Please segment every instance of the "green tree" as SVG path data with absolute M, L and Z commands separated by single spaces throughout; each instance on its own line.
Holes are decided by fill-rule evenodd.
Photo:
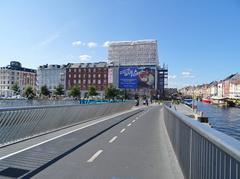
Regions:
M 24 92 L 24 96 L 28 98 L 29 99 L 33 99 L 35 95 L 34 91 L 32 86 L 26 86 Z
M 73 85 L 75 86 L 72 86 L 70 90 L 69 95 L 73 97 L 80 97 L 80 93 L 81 95 L 79 86 Z
M 51 93 L 50 92 L 47 87 L 45 84 L 43 87 L 42 85 L 40 91 L 41 95 L 47 96 Z
M 12 85 L 11 89 L 13 90 L 14 94 L 16 94 L 16 95 L 20 93 L 20 88 L 17 83 L 16 83 Z
M 96 88 L 94 86 L 90 86 L 88 89 L 88 96 L 96 96 L 97 95 Z
M 55 88 L 54 94 L 56 95 L 59 95 L 60 96 L 64 94 L 64 88 L 62 84 L 60 84 L 56 87 Z
M 118 90 L 112 85 L 111 85 L 105 89 L 105 98 L 110 99 L 114 99 L 118 94 Z

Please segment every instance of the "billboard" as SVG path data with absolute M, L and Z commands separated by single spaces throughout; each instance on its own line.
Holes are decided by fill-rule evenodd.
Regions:
M 108 82 L 109 84 L 113 83 L 113 69 L 109 68 L 108 71 Z
M 138 88 L 145 88 L 154 89 L 155 87 L 155 68 L 153 67 L 138 67 L 137 72 L 138 70 L 138 76 L 137 74 L 138 80 L 137 78 L 138 84 Z
M 138 73 L 137 72 L 137 68 L 135 67 L 120 67 L 119 70 L 119 88 L 130 89 L 136 89 L 137 87 L 137 77 Z
M 119 70 L 119 88 L 130 89 L 141 89 L 145 88 L 150 89 L 154 89 L 155 85 L 155 68 L 153 67 L 120 67 Z

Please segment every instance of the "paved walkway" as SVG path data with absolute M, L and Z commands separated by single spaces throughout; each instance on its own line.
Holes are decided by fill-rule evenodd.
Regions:
M 162 117 L 161 106 L 151 106 L 142 110 L 132 111 L 89 126 L 85 128 L 78 130 L 30 149 L 0 160 L 0 173 L 12 167 L 16 169 L 21 169 L 23 174 L 18 177 L 28 178 L 32 177 L 37 179 L 46 178 L 67 179 L 124 179 L 157 179 L 161 178 L 166 179 L 179 179 L 183 178 L 182 174 L 168 138 Z

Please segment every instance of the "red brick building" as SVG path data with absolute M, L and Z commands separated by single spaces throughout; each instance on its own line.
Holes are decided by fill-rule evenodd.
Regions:
M 106 87 L 107 87 L 108 83 L 108 72 L 107 63 L 105 62 L 99 62 L 97 63 L 80 63 L 68 64 L 66 68 L 66 89 L 69 90 L 72 86 L 76 85 L 80 87 L 81 92 L 81 96 L 83 96 L 90 86 L 95 86 L 97 90 L 98 93 L 103 94 Z

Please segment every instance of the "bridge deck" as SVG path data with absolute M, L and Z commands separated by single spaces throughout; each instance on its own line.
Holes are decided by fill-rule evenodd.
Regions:
M 113 179 L 132 178 L 165 178 L 170 179 L 174 178 L 178 179 L 183 178 L 182 174 L 170 144 L 163 121 L 161 113 L 161 107 L 157 106 L 145 108 L 143 110 L 133 111 L 116 116 L 109 119 L 84 128 L 68 134 L 32 148 L 0 160 L 0 178 L 4 176 L 8 176 L 15 173 L 19 177 L 32 178 L 57 178 L 55 179 L 76 178 L 84 179 L 89 178 L 109 178 Z M 4 147 L 0 151 L 4 151 Z M 22 171 L 16 169 L 23 169 Z

